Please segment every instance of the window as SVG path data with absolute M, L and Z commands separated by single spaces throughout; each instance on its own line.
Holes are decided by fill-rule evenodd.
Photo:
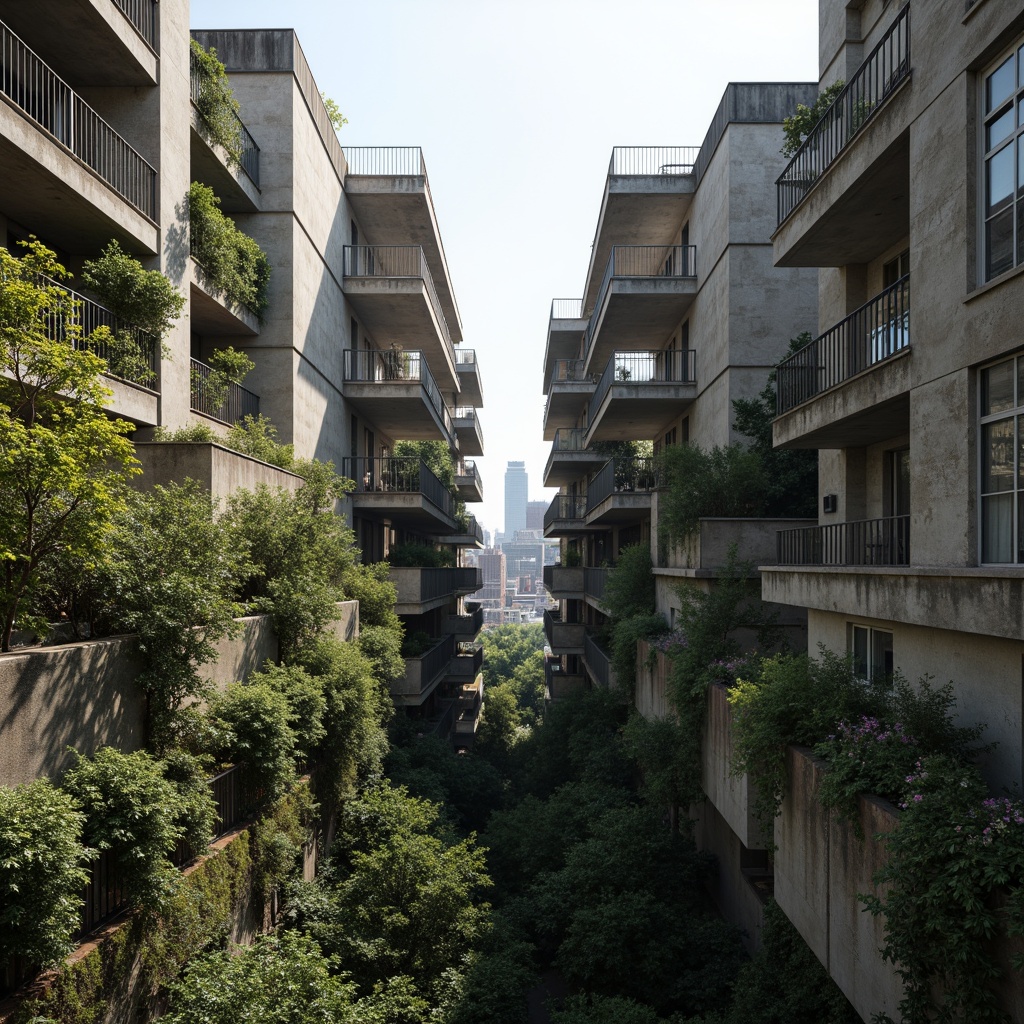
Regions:
M 879 682 L 891 679 L 894 672 L 893 649 L 893 636 L 892 632 L 861 625 L 850 624 L 849 646 L 853 659 L 854 671 L 858 678 L 871 682 Z
M 984 280 L 989 280 L 1024 262 L 1024 45 L 1019 44 L 1008 55 L 1004 55 L 995 67 L 984 74 L 981 88 L 982 118 L 981 147 L 983 152 L 980 194 L 982 206 L 982 239 Z
M 983 369 L 980 375 L 980 482 L 981 545 L 980 560 L 984 563 L 1024 563 L 1024 531 L 1021 526 L 1024 509 L 1024 453 L 1020 450 L 1024 439 L 1024 356 L 1016 356 Z

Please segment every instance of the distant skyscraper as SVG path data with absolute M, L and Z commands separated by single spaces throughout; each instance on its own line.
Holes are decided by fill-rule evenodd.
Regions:
M 528 475 L 523 461 L 509 461 L 505 475 L 505 506 L 504 537 L 511 539 L 518 530 L 527 529 L 528 481 Z
M 528 501 L 526 512 L 526 529 L 531 530 L 543 530 L 543 525 L 544 515 L 549 504 L 544 501 Z

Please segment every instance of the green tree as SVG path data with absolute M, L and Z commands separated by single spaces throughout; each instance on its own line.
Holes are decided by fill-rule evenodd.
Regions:
M 42 574 L 60 554 L 85 562 L 98 558 L 107 545 L 114 518 L 123 509 L 126 484 L 139 469 L 126 435 L 134 428 L 127 422 L 109 418 L 104 411 L 112 393 L 100 381 L 105 363 L 85 349 L 75 301 L 59 285 L 43 283 L 41 275 L 60 279 L 67 275 L 50 250 L 33 240 L 21 260 L 0 248 L 0 650 L 9 651 L 15 622 L 31 623 L 31 603 Z
M 832 84 L 822 91 L 810 107 L 799 103 L 794 114 L 783 120 L 784 142 L 780 152 L 788 158 L 795 154 L 804 140 L 834 101 L 844 87 L 844 82 L 840 80 Z
M 484 652 L 483 674 L 485 686 L 491 686 L 512 678 L 517 668 L 529 659 L 534 652 L 542 652 L 546 642 L 542 626 L 538 624 L 525 625 L 505 625 L 488 629 L 480 636 Z
M 348 123 L 348 119 L 342 115 L 340 108 L 336 101 L 321 91 L 321 96 L 331 124 L 336 133 L 340 133 L 341 129 Z

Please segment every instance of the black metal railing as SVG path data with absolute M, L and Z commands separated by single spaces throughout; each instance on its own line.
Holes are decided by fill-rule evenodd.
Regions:
M 255 418 L 259 416 L 259 397 L 236 382 L 228 381 L 219 387 L 210 379 L 217 371 L 193 357 L 190 361 L 190 409 L 232 425 L 247 416 Z
M 593 427 L 595 415 L 613 384 L 635 385 L 669 383 L 693 383 L 695 379 L 695 350 L 667 350 L 650 352 L 615 352 L 608 361 L 590 401 L 591 423 Z
M 106 183 L 126 201 L 152 220 L 156 218 L 156 170 L 5 25 L 0 21 L 0 90 L 15 105 Z
M 417 147 L 349 147 L 345 146 L 343 150 L 348 166 L 347 174 L 351 176 L 427 176 L 421 148 Z
M 109 310 L 92 299 L 45 275 L 37 275 L 40 285 L 58 289 L 69 297 L 74 304 L 73 312 L 53 311 L 44 314 L 49 335 L 52 339 L 69 343 L 76 347 L 90 351 L 107 362 L 106 374 L 153 389 L 157 381 L 159 344 L 156 338 L 134 325 L 119 319 Z M 106 327 L 114 337 L 108 342 L 91 336 L 101 327 Z M 80 329 L 76 332 L 67 330 L 72 323 Z
M 585 567 L 584 572 L 584 596 L 591 598 L 599 603 L 603 603 L 607 581 L 612 570 L 607 567 Z
M 442 674 L 448 671 L 454 652 L 454 637 L 449 634 L 440 639 L 436 645 L 417 658 L 407 658 L 406 662 L 419 662 L 419 668 L 420 686 L 422 690 Z
M 584 351 L 589 354 L 599 318 L 598 311 L 602 308 L 612 280 L 618 278 L 649 278 L 692 279 L 696 277 L 696 245 L 613 245 L 597 296 L 593 313 L 589 320 L 584 337 Z
M 413 456 L 388 456 L 384 457 L 347 457 L 342 460 L 342 475 L 355 481 L 354 493 L 372 493 L 421 494 L 447 516 L 451 516 L 453 509 L 453 500 L 450 492 L 420 458 Z
M 667 146 L 653 147 L 613 147 L 608 176 L 691 175 L 701 147 Z
M 112 0 L 150 46 L 156 48 L 156 0 Z
M 481 544 L 483 543 L 483 530 L 482 526 L 478 521 L 475 516 L 469 514 L 466 530 L 464 531 L 466 536 L 472 536 L 475 540 Z
M 459 567 L 452 570 L 454 574 L 454 590 L 464 596 L 474 593 L 483 587 L 483 576 L 481 567 Z
M 777 181 L 777 222 L 780 226 L 827 169 L 893 93 L 898 85 L 910 75 L 910 6 L 907 5 L 809 133 Z
M 454 428 L 451 414 L 431 373 L 425 356 L 420 351 L 395 349 L 383 351 L 374 351 L 345 349 L 343 364 L 343 378 L 344 382 L 391 384 L 399 382 L 419 382 L 450 437 Z
M 910 296 L 908 274 L 780 364 L 776 370 L 777 415 L 782 414 L 819 394 L 836 387 L 852 377 L 899 354 L 910 347 Z
M 465 458 L 461 458 L 456 462 L 455 474 L 456 480 L 462 479 L 475 482 L 477 487 L 482 491 L 482 480 L 479 469 L 473 459 Z
M 588 381 L 588 377 L 584 374 L 584 359 L 555 359 L 549 384 L 580 382 Z
M 563 319 L 567 319 L 578 320 L 583 318 L 583 299 L 573 299 L 557 298 L 552 300 L 550 316 L 550 320 Z
M 477 363 L 475 349 L 468 349 L 461 346 L 455 346 L 455 360 L 457 368 L 465 366 L 471 366 L 475 367 L 476 361 Z
M 453 417 L 455 424 L 457 430 L 468 431 L 473 431 L 477 436 L 480 445 L 483 446 L 482 431 L 475 407 L 458 407 L 453 410 Z
M 602 467 L 590 482 L 588 489 L 587 513 L 593 511 L 605 500 L 614 494 L 640 494 L 649 493 L 656 489 L 658 478 L 656 460 L 648 457 L 631 458 L 611 460 Z
M 220 95 L 204 96 L 204 90 L 210 88 L 202 71 L 199 57 L 193 50 L 190 54 L 190 98 L 202 115 L 204 100 L 221 105 L 231 115 L 232 137 L 226 147 L 231 156 L 242 168 L 257 187 L 259 187 L 259 163 L 260 149 L 247 127 L 229 101 Z
M 568 495 L 560 494 L 555 496 L 545 513 L 544 520 L 545 529 L 559 521 L 582 521 L 585 517 L 587 509 L 587 495 Z
M 609 654 L 601 648 L 590 634 L 585 634 L 583 659 L 595 682 L 604 689 L 608 689 L 610 685 L 611 672 Z
M 479 588 L 472 585 L 476 582 L 475 570 L 471 568 L 445 567 L 392 567 L 390 571 L 392 580 L 397 586 L 400 582 L 401 601 L 407 597 L 414 603 L 422 603 L 452 596 L 457 593 Z
M 892 566 L 910 565 L 910 515 L 901 516 L 779 531 L 777 535 L 777 555 L 779 565 Z
M 482 667 L 483 659 L 483 647 L 475 642 L 464 643 L 460 642 L 457 646 L 455 656 L 451 662 L 450 672 L 453 677 L 470 681 L 476 678 Z

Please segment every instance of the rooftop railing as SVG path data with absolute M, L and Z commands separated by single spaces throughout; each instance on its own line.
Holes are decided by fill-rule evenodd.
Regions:
M 414 350 L 393 350 L 377 351 L 345 349 L 344 353 L 343 370 L 343 381 L 354 383 L 372 383 L 385 385 L 406 382 L 419 382 L 427 396 L 431 405 L 441 420 L 448 435 L 452 436 L 454 429 L 452 416 L 430 372 L 424 353 Z
M 906 275 L 780 364 L 776 370 L 777 415 L 781 415 L 808 400 L 837 386 L 865 370 L 888 360 L 910 347 L 910 308 L 909 275 Z
M 851 566 L 905 566 L 910 564 L 910 515 L 901 516 L 779 531 L 777 535 L 778 565 Z
M 608 498 L 616 494 L 639 494 L 650 493 L 656 489 L 658 480 L 656 461 L 648 457 L 612 459 L 601 468 L 591 481 L 588 488 L 587 513 L 592 511 Z
M 694 383 L 695 355 L 694 350 L 664 350 L 642 352 L 616 352 L 608 361 L 590 401 L 591 418 L 600 409 L 605 397 L 613 384 L 637 385 L 669 383 Z
M 590 353 L 598 320 L 598 312 L 603 305 L 612 280 L 618 278 L 656 278 L 691 279 L 696 277 L 696 247 L 680 245 L 614 245 L 612 249 L 597 296 L 594 312 L 587 325 L 584 341 L 584 352 Z
M 231 105 L 224 103 L 224 110 L 229 111 L 234 137 L 227 149 L 257 187 L 259 187 L 259 163 L 260 149 L 247 127 Z M 200 69 L 199 58 L 193 50 L 190 54 L 191 99 L 200 111 L 205 79 Z
M 608 176 L 686 175 L 691 174 L 701 147 L 690 147 L 670 146 L 668 147 L 613 147 Z
M 421 148 L 417 147 L 347 147 L 343 148 L 348 167 L 348 175 L 384 176 L 427 176 Z
M 233 381 L 228 381 L 225 386 L 226 392 L 211 382 L 211 377 L 215 372 L 212 367 L 194 358 L 190 362 L 190 396 L 192 409 L 229 424 L 237 423 L 247 416 L 255 418 L 259 416 L 259 396 Z M 221 394 L 225 395 L 218 403 Z
M 156 170 L 115 131 L 4 24 L 0 22 L 0 91 L 17 107 L 106 183 L 126 201 L 151 220 L 156 218 Z
M 545 513 L 544 520 L 545 529 L 557 521 L 582 521 L 585 517 L 587 509 L 587 495 L 568 495 L 560 494 L 555 496 Z
M 550 320 L 563 319 L 569 319 L 576 320 L 584 318 L 582 309 L 583 303 L 583 299 L 571 299 L 557 298 L 552 300 Z
M 910 5 L 905 5 L 881 39 L 809 133 L 777 181 L 777 221 L 780 226 L 817 181 L 868 122 L 901 82 L 910 75 Z
M 156 48 L 156 0 L 112 0 L 115 4 L 124 14 L 150 46 Z
M 355 481 L 354 493 L 421 494 L 447 516 L 452 516 L 453 502 L 451 493 L 421 459 L 415 456 L 387 456 L 383 457 L 347 457 L 343 459 L 342 475 Z

